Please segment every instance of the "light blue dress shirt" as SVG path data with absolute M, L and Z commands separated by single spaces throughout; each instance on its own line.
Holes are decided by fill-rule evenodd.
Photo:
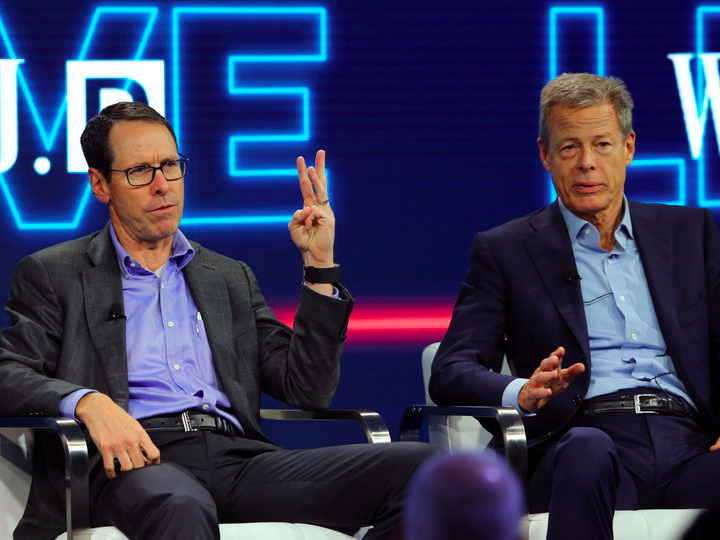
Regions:
M 659 327 L 639 252 L 634 238 L 628 202 L 624 199 L 624 216 L 615 234 L 615 245 L 610 253 L 600 247 L 600 234 L 593 225 L 572 213 L 558 200 L 559 206 L 567 227 L 578 271 L 582 278 L 580 282 L 588 331 L 591 357 L 590 382 L 586 399 L 629 388 L 646 387 L 664 390 L 682 397 L 695 406 L 677 375 Z M 503 394 L 503 405 L 518 408 L 517 395 L 527 379 L 516 379 L 507 386 Z

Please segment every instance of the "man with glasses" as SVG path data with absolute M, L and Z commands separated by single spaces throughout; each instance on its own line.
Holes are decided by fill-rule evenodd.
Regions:
M 339 266 L 333 260 L 334 216 L 328 200 L 323 151 L 318 151 L 315 167 L 306 168 L 303 157 L 297 163 L 304 204 L 289 221 L 290 232 L 305 261 L 305 279 L 293 330 L 278 321 L 264 301 L 250 268 L 189 241 L 178 228 L 184 204 L 184 180 L 188 159 L 178 152 L 174 130 L 160 114 L 141 103 L 121 103 L 107 107 L 89 122 L 81 138 L 94 196 L 109 208 L 110 222 L 101 232 L 45 249 L 26 258 L 17 267 L 6 309 L 14 323 L 0 334 L 0 415 L 72 416 L 83 424 L 91 442 L 91 512 L 93 525 L 114 525 L 130 538 L 219 538 L 218 522 L 299 521 L 347 530 L 374 524 L 367 538 L 388 538 L 400 520 L 405 484 L 417 465 L 433 450 L 421 444 L 363 445 L 296 451 L 282 450 L 263 435 L 257 422 L 261 390 L 298 408 L 327 408 L 338 384 L 340 356 L 353 300 L 339 283 Z M 38 447 L 33 484 L 27 509 L 15 535 L 19 538 L 49 538 L 64 530 L 61 495 L 52 484 L 58 465 Z

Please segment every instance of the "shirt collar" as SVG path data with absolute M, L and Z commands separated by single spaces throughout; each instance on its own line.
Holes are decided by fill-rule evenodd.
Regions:
M 119 241 L 113 225 L 111 221 L 109 225 L 111 238 L 114 245 L 119 266 L 122 274 L 127 278 L 133 275 L 149 275 L 153 273 L 145 268 L 138 262 L 133 259 Z M 170 256 L 167 261 L 175 266 L 178 271 L 183 269 L 190 261 L 194 257 L 195 251 L 183 233 L 178 229 L 173 236 L 173 242 Z
M 580 236 L 581 233 L 586 226 L 591 227 L 596 231 L 595 227 L 587 221 L 577 216 L 573 213 L 563 204 L 562 200 L 558 197 L 557 201 L 568 231 L 571 242 L 576 242 Z M 626 238 L 634 239 L 629 205 L 626 197 L 623 195 L 623 201 L 624 215 L 616 232 L 616 240 L 624 250 L 625 246 Z M 618 230 L 621 234 L 617 234 Z

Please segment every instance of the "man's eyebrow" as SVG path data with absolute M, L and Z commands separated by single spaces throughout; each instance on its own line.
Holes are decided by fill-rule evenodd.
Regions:
M 574 137 L 570 136 L 558 140 L 557 142 L 558 146 L 563 146 L 570 142 L 576 142 L 580 139 L 578 137 Z
M 179 155 L 173 155 L 171 156 L 165 157 L 159 160 L 159 163 L 162 164 L 172 161 L 176 161 L 180 159 Z M 152 166 L 152 163 L 148 161 L 143 161 L 126 168 L 133 168 L 147 166 Z

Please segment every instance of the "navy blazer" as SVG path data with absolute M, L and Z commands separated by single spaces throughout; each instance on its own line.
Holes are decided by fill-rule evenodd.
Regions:
M 577 271 L 566 225 L 556 202 L 529 215 L 476 235 L 472 249 L 470 269 L 455 306 L 451 323 L 434 360 L 429 391 L 435 403 L 447 405 L 500 405 L 503 390 L 514 377 L 529 377 L 543 359 L 559 346 L 565 346 L 564 368 L 578 361 L 586 365 L 586 371 L 572 382 L 565 392 L 547 403 L 536 415 L 524 418 L 530 447 L 550 438 L 567 424 L 581 405 L 588 388 L 591 369 L 588 333 L 579 280 L 567 279 Z M 703 209 L 631 202 L 629 206 L 634 233 L 660 328 L 679 377 L 698 408 L 706 428 L 716 437 L 720 434 L 718 384 L 720 364 L 720 232 L 711 213 Z M 513 376 L 499 374 L 504 354 L 508 360 Z

